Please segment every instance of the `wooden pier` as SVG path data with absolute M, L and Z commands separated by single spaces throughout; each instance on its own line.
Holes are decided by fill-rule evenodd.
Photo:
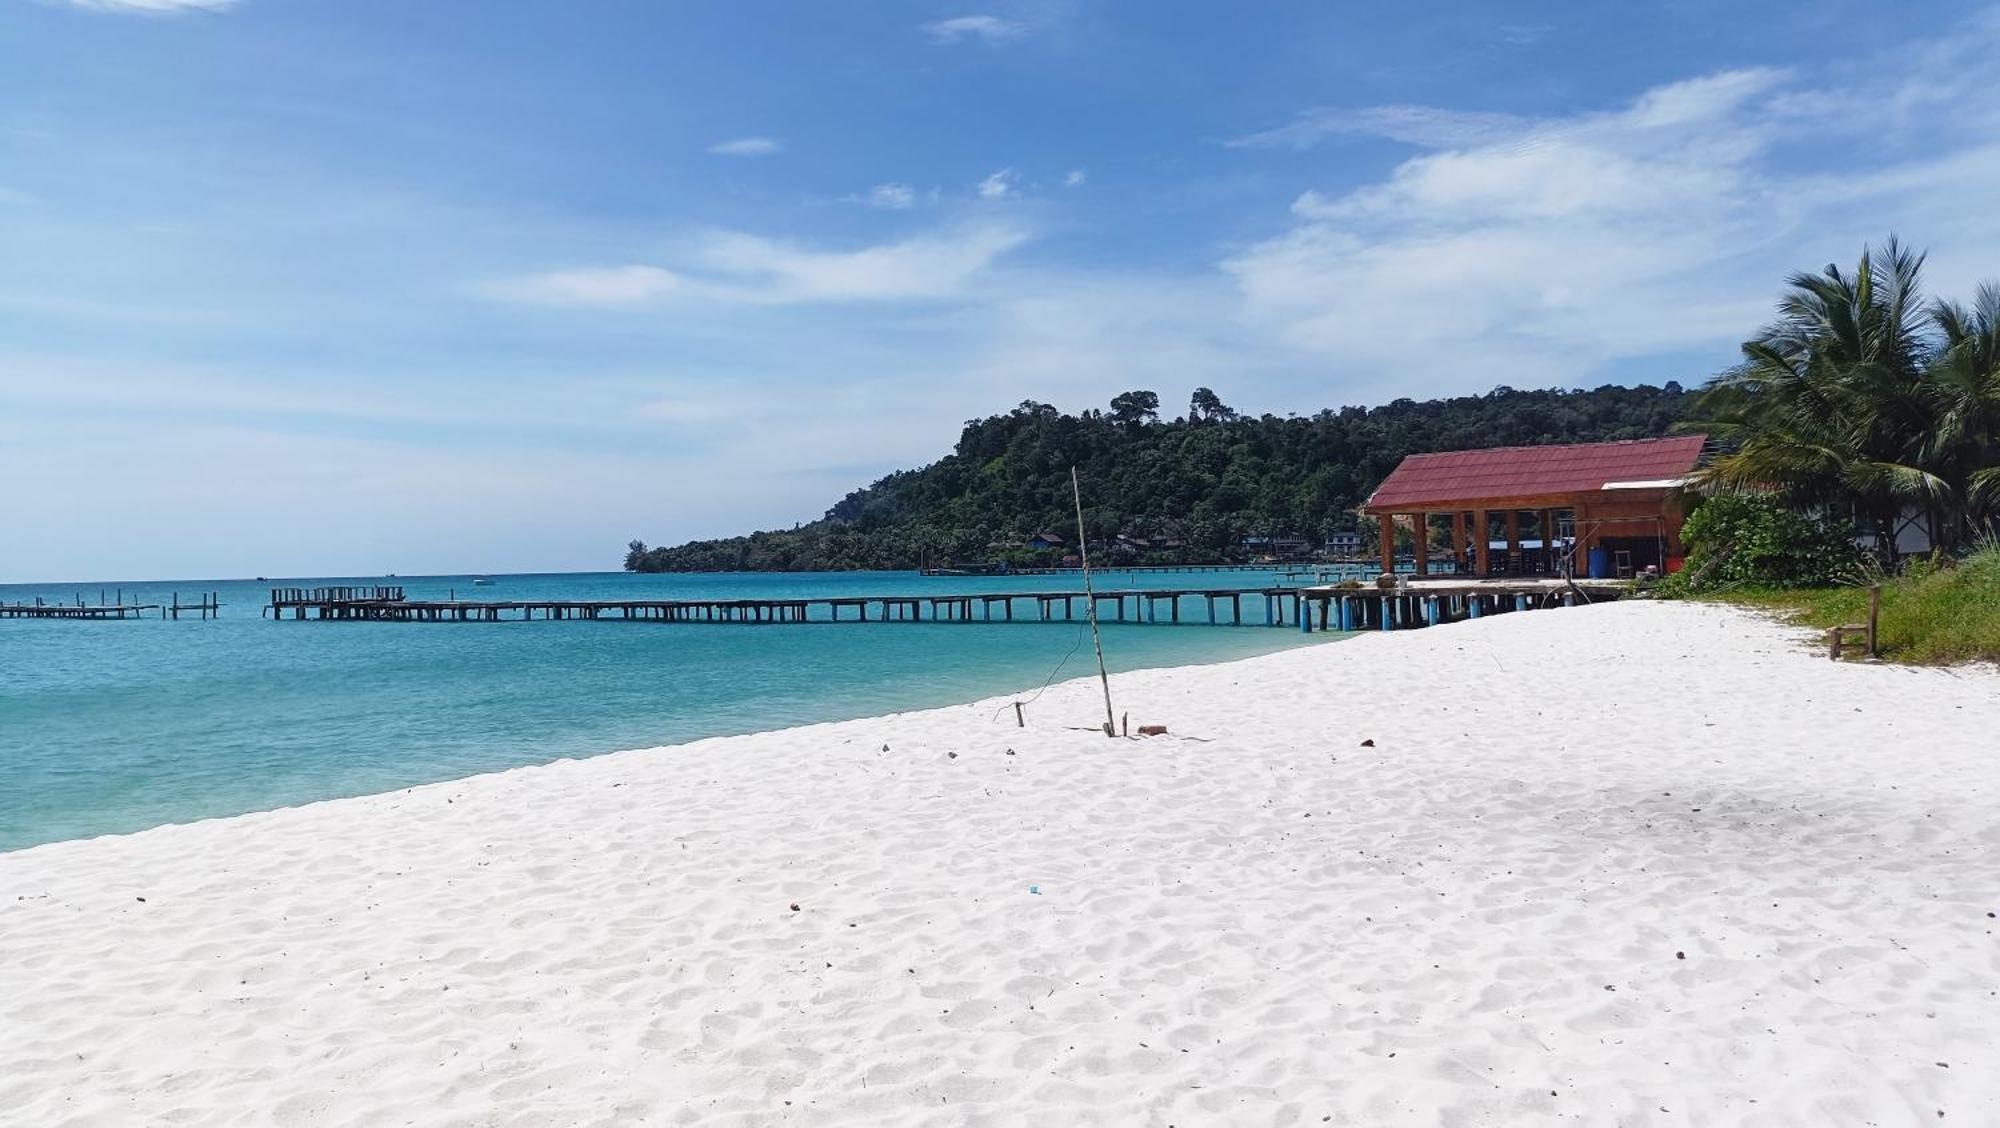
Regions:
M 405 598 L 401 588 L 274 589 L 264 613 L 274 618 L 411 622 L 486 622 L 552 620 L 623 620 L 677 623 L 756 624 L 870 622 L 941 622 L 1072 621 L 1084 618 L 1088 596 L 1078 591 L 821 597 L 805 599 L 613 600 L 414 600 Z M 1204 622 L 1217 624 L 1283 626 L 1296 621 L 1302 588 L 1269 587 L 1216 589 L 1137 589 L 1095 592 L 1099 621 L 1138 623 Z
M 216 592 L 201 593 L 194 603 L 183 602 L 178 592 L 174 593 L 170 604 L 127 602 L 121 589 L 113 598 L 100 590 L 98 603 L 89 604 L 79 594 L 73 603 L 50 603 L 40 597 L 33 602 L 0 603 L 0 619 L 117 620 L 143 618 L 149 611 L 158 611 L 161 618 L 179 619 L 185 614 L 207 619 L 219 617 L 220 602 Z
M 411 600 L 400 587 L 275 589 L 264 613 L 275 619 L 405 622 L 639 621 L 688 624 L 759 624 L 1056 622 L 1083 620 L 1091 596 L 1075 591 L 838 596 L 801 599 L 611 600 Z M 1146 624 L 1205 624 L 1355 631 L 1430 625 L 1483 615 L 1619 597 L 1629 585 L 1599 581 L 1421 581 L 1393 589 L 1351 586 L 1103 590 L 1094 594 L 1099 621 Z
M 1439 581 L 1411 580 L 1395 587 L 1333 585 L 1299 589 L 1302 601 L 1294 610 L 1297 629 L 1346 631 L 1385 630 L 1430 626 L 1516 611 L 1545 609 L 1622 598 L 1633 586 L 1626 581 L 1539 579 L 1495 580 L 1464 579 Z
M 33 603 L 0 604 L 0 619 L 42 619 L 97 620 L 141 618 L 145 613 L 160 608 L 157 604 L 127 604 L 121 601 L 113 604 L 51 603 L 38 601 Z
M 1173 574 L 1263 572 L 1280 571 L 1289 566 L 1281 563 L 1255 564 L 1121 565 L 1114 564 L 1093 567 L 1093 572 L 1100 575 L 1121 574 Z M 965 565 L 961 566 L 928 566 L 919 571 L 925 577 L 984 577 L 1081 575 L 1081 566 L 1029 566 Z
M 1093 573 L 1102 576 L 1121 574 L 1272 573 L 1289 576 L 1312 575 L 1322 577 L 1344 572 L 1366 571 L 1372 577 L 1380 567 L 1380 560 L 1373 558 L 1343 557 L 1318 560 L 1285 560 L 1260 563 L 1225 563 L 1158 565 L 1093 565 Z M 924 577 L 973 578 L 1081 575 L 1081 566 L 1009 566 L 989 565 L 927 566 L 919 570 Z M 1428 564 L 1434 574 L 1448 574 L 1454 567 L 1448 556 L 1433 555 Z M 1397 565 L 1415 567 L 1412 561 L 1404 559 Z

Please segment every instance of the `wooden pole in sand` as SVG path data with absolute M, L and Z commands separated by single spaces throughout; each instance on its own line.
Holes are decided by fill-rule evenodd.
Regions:
M 1083 517 L 1080 498 L 1080 484 L 1076 469 L 1072 466 L 1073 497 L 1076 509 L 1080 566 L 1086 593 L 1087 614 L 1102 685 L 1106 709 L 1105 734 L 1109 737 L 1116 738 L 1115 718 L 1102 651 L 1094 594 L 1091 579 Z

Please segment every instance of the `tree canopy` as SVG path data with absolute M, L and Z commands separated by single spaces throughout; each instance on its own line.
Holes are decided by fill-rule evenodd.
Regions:
M 1123 547 L 1138 559 L 1165 562 L 1241 558 L 1244 536 L 1298 536 L 1313 540 L 1358 527 L 1355 509 L 1405 455 L 1427 451 L 1657 437 L 1683 419 L 1690 395 L 1671 382 L 1664 387 L 1607 386 L 1588 391 L 1496 389 L 1486 395 L 1323 410 L 1310 416 L 1240 415 L 1206 387 L 1195 391 L 1186 417 L 1161 420 L 1157 393 L 1137 389 L 1112 399 L 1111 410 L 1066 414 L 1047 404 L 1027 400 L 1009 412 L 966 423 L 953 452 L 926 467 L 893 473 L 839 501 L 818 520 L 793 529 L 655 548 L 632 542 L 625 567 L 645 571 L 901 569 L 928 563 L 1025 559 L 1024 541 L 1042 530 L 1073 533 L 1069 471 L 1075 465 L 1082 477 L 1087 528 L 1094 546 L 1124 535 Z
M 1920 287 L 1924 256 L 1890 238 L 1881 248 L 1865 250 L 1854 272 L 1829 264 L 1822 272 L 1793 274 L 1774 321 L 1742 346 L 1742 361 L 1703 390 L 1689 423 L 1724 443 L 1725 450 L 1696 475 L 1697 488 L 1712 493 L 1776 492 L 1789 503 L 1854 520 L 1877 531 L 1880 544 L 1893 545 L 1895 526 L 1905 513 L 1921 518 L 1933 546 L 1954 551 L 1993 531 L 2000 518 L 2000 285 L 1982 285 L 1969 308 L 1950 301 L 1925 301 Z

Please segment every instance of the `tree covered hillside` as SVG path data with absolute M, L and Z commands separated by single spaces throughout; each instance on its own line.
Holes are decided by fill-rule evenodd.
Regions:
M 1184 416 L 1163 421 L 1155 393 L 1135 390 L 1114 398 L 1109 410 L 1070 415 L 1031 400 L 1006 413 L 967 423 L 952 453 L 924 468 L 893 473 L 847 496 L 816 521 L 798 528 L 659 548 L 632 542 L 625 567 L 639 571 L 899 569 L 940 562 L 1029 561 L 1044 555 L 1023 545 L 1039 531 L 1074 539 L 1069 469 L 1077 466 L 1083 484 L 1086 524 L 1094 547 L 1122 536 L 1125 556 L 1144 561 L 1212 561 L 1252 556 L 1244 537 L 1297 536 L 1314 542 L 1357 525 L 1354 510 L 1403 456 L 1417 452 L 1660 436 L 1682 419 L 1689 396 L 1673 382 L 1664 388 L 1607 386 L 1589 391 L 1497 389 L 1487 395 L 1325 410 L 1309 417 L 1238 414 L 1207 388 L 1197 390 Z

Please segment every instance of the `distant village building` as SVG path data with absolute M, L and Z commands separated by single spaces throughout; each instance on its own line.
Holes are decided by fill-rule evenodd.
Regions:
M 1327 555 L 1338 558 L 1351 558 L 1359 555 L 1363 542 L 1362 534 L 1356 531 L 1329 533 L 1324 544 L 1324 551 Z
M 1053 549 L 1062 549 L 1065 545 L 1065 540 L 1059 535 L 1044 531 L 1034 535 L 1025 542 L 1027 548 L 1040 550 Z
M 1253 554 L 1278 558 L 1302 558 L 1310 553 L 1310 544 L 1305 538 L 1293 536 L 1278 536 L 1251 535 L 1241 538 L 1240 547 Z
M 1429 572 L 1431 518 L 1446 517 L 1451 557 L 1459 571 L 1481 576 L 1562 573 L 1603 578 L 1629 576 L 1650 566 L 1671 573 L 1682 566 L 1680 487 L 1702 458 L 1706 436 L 1692 435 L 1662 439 L 1432 453 L 1407 456 L 1360 508 L 1382 523 L 1383 568 L 1393 571 L 1396 522 L 1405 521 L 1415 534 L 1415 568 L 1419 575 Z M 1522 537 L 1525 527 L 1533 527 L 1533 538 Z

